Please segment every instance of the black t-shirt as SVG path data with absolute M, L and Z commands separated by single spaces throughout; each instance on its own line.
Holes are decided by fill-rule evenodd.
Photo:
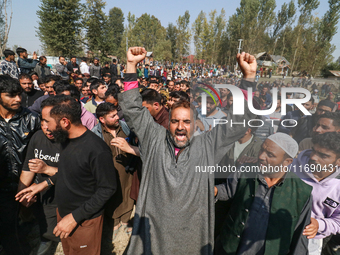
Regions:
M 92 132 L 88 130 L 79 137 L 73 139 L 69 139 L 68 142 L 62 145 L 63 149 L 59 162 L 57 183 L 56 186 L 56 199 L 60 216 L 63 217 L 71 213 L 78 224 L 84 220 L 95 218 L 100 215 L 105 204 L 116 190 L 116 178 L 114 165 L 110 148 L 105 142 Z
M 28 163 L 30 159 L 40 159 L 44 161 L 48 166 L 57 167 L 59 161 L 61 150 L 61 145 L 47 138 L 44 134 L 42 130 L 38 130 L 32 137 L 28 145 L 27 152 L 23 167 L 23 171 L 29 171 Z M 51 204 L 56 205 L 54 197 L 55 191 L 55 187 L 53 186 L 47 190 L 42 192 L 40 197 L 43 204 Z M 45 181 L 49 176 L 45 174 L 37 174 L 37 179 L 39 183 Z M 55 184 L 55 177 L 51 177 L 52 180 Z

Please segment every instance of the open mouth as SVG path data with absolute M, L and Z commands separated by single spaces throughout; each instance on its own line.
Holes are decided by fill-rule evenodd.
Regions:
M 53 138 L 53 135 L 51 134 L 46 134 L 48 138 Z
M 263 163 L 259 162 L 259 167 L 262 168 L 263 166 L 267 166 Z
M 184 133 L 179 132 L 175 132 L 177 133 L 174 135 L 176 135 L 176 139 L 179 141 L 183 141 L 186 140 L 186 133 L 182 132 Z

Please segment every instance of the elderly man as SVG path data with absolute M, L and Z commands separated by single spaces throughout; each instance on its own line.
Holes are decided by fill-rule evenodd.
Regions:
M 232 174 L 225 183 L 215 187 L 216 199 L 224 201 L 231 200 L 231 207 L 215 248 L 215 254 L 219 255 L 234 254 L 308 254 L 308 239 L 301 233 L 310 222 L 311 206 L 311 194 L 312 188 L 299 179 L 295 174 L 290 172 L 288 167 L 292 162 L 298 151 L 298 144 L 289 135 L 282 133 L 276 133 L 265 140 L 261 147 L 256 164 L 246 164 L 241 166 L 237 172 Z M 253 169 L 251 174 L 243 174 Z
M 130 245 L 127 253 L 132 255 L 147 254 L 202 254 L 209 255 L 213 254 L 214 238 L 214 174 L 195 172 L 196 166 L 216 165 L 236 140 L 242 137 L 246 131 L 246 127 L 241 126 L 218 125 L 211 131 L 199 136 L 193 136 L 194 131 L 194 115 L 189 102 L 185 101 L 175 103 L 171 109 L 169 131 L 155 122 L 147 108 L 142 106 L 142 97 L 139 92 L 137 78 L 136 65 L 144 59 L 146 55 L 145 49 L 140 47 L 133 47 L 127 51 L 127 72 L 125 76 L 124 93 L 119 94 L 119 101 L 123 110 L 125 119 L 130 128 L 135 132 L 139 139 L 143 164 L 142 177 Z M 254 79 L 257 65 L 254 57 L 242 52 L 237 57 L 245 78 Z M 243 119 L 249 119 L 254 117 L 247 108 L 244 116 L 228 116 L 228 121 L 239 122 Z M 243 81 L 240 87 L 255 86 L 254 83 Z

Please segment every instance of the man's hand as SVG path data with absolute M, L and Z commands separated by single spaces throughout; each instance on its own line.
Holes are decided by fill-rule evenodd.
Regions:
M 115 137 L 117 138 L 113 138 L 110 143 L 112 146 L 116 146 L 117 147 L 122 151 L 129 153 L 131 153 L 131 147 L 126 140 L 127 139 L 125 139 L 121 137 Z
M 33 53 L 33 59 L 36 60 L 37 59 L 37 55 L 35 51 Z
M 137 70 L 136 67 L 137 64 L 145 59 L 147 51 L 142 47 L 131 47 L 128 49 L 127 56 L 127 64 L 126 73 L 136 73 Z
M 239 52 L 237 55 L 237 60 L 244 77 L 245 78 L 255 78 L 256 74 L 257 64 L 256 60 L 254 56 L 249 54 L 249 53 L 242 52 L 241 55 Z
M 306 227 L 303 232 L 303 235 L 307 236 L 308 239 L 311 239 L 315 237 L 318 231 L 319 225 L 317 220 L 313 218 L 311 218 L 311 223 L 308 225 Z
M 73 216 L 72 213 L 71 213 L 62 218 L 62 219 L 53 230 L 53 233 L 57 238 L 60 234 L 60 238 L 67 238 L 69 235 L 77 225 L 77 222 L 75 221 Z
M 46 174 L 50 176 L 53 176 L 58 171 L 56 167 L 51 167 L 46 164 L 43 160 L 39 159 L 30 159 L 28 165 L 30 171 L 35 173 L 39 173 Z
M 28 166 L 30 171 L 36 173 L 45 173 L 45 172 L 47 169 L 47 164 L 43 161 L 40 159 L 32 159 L 30 160 L 29 161 Z
M 15 195 L 15 200 L 20 202 L 23 206 L 28 207 L 32 205 L 33 203 L 37 202 L 37 198 L 36 194 L 37 194 L 42 191 L 48 186 L 46 182 L 46 184 L 41 183 L 37 184 L 33 183 L 30 187 L 27 188 L 22 190 Z

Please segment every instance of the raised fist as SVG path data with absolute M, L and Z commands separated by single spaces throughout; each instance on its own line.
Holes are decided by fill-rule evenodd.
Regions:
M 135 65 L 145 59 L 147 51 L 142 47 L 131 47 L 128 49 L 127 56 L 127 62 Z
M 249 54 L 249 53 L 242 52 L 241 55 L 239 52 L 237 55 L 237 60 L 244 77 L 245 78 L 255 78 L 256 74 L 257 64 L 256 60 L 254 56 Z

